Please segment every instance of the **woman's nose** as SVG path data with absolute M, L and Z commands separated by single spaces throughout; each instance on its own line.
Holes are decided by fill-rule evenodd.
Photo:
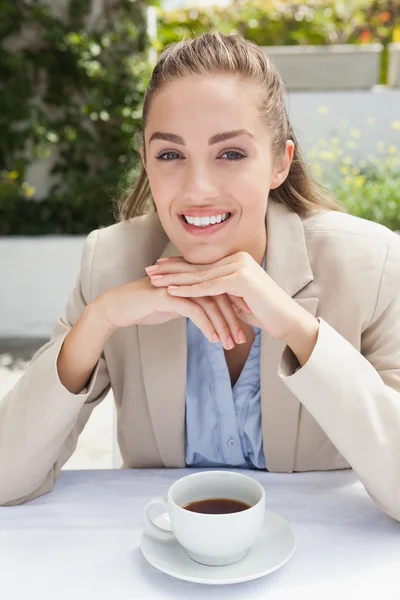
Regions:
M 198 202 L 202 202 L 219 197 L 218 189 L 211 173 L 203 166 L 198 165 L 193 167 L 188 168 L 185 178 L 185 180 L 183 192 L 185 201 Z

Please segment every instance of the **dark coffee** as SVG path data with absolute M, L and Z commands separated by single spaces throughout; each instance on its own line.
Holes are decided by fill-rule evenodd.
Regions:
M 244 502 L 226 498 L 211 498 L 209 499 L 195 501 L 187 504 L 183 508 L 192 512 L 207 514 L 224 514 L 240 512 L 252 507 Z

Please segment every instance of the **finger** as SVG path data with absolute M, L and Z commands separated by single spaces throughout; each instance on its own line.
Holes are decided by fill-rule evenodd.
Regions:
M 203 298 L 197 298 L 191 301 L 200 305 L 214 326 L 221 343 L 226 350 L 230 350 L 235 346 L 234 339 L 232 339 L 230 327 L 225 319 L 215 298 L 207 297 Z M 238 319 L 236 315 L 234 316 Z
M 211 343 L 216 343 L 220 340 L 214 326 L 201 306 L 192 300 L 181 298 L 175 298 L 169 297 L 167 300 L 167 310 L 173 312 L 177 312 L 181 315 L 190 319 L 203 333 Z
M 180 278 L 177 283 L 186 284 L 191 284 L 232 273 L 236 270 L 236 263 L 232 262 L 222 262 L 206 264 L 192 264 L 178 257 L 173 259 L 145 268 L 146 273 L 151 277 L 154 275 L 166 277 L 168 275 L 180 274 Z M 176 284 L 172 279 L 165 280 L 169 284 Z
M 155 287 L 167 287 L 171 285 L 176 286 L 193 286 L 199 283 L 208 282 L 218 279 L 225 278 L 235 273 L 234 265 L 227 265 L 216 267 L 211 267 L 207 269 L 194 268 L 191 265 L 189 269 L 184 265 L 174 265 L 174 273 L 162 274 L 157 271 L 148 273 L 152 283 Z M 224 290 L 220 293 L 224 293 L 228 290 Z M 180 273 L 178 270 L 180 268 Z
M 219 308 L 219 309 L 224 320 L 228 326 L 232 337 L 237 344 L 246 343 L 246 338 L 243 330 L 238 316 L 235 311 L 231 301 L 227 295 L 228 294 L 224 294 L 220 296 L 214 296 L 214 299 Z
M 163 276 L 179 273 L 192 273 L 195 275 L 193 276 L 208 273 L 214 266 L 213 264 L 207 265 L 195 265 L 187 262 L 183 259 L 178 258 L 165 262 L 161 262 L 156 265 L 153 265 L 145 268 L 146 273 L 150 276 L 157 275 L 165 275 Z M 199 282 L 199 279 L 195 280 Z
M 234 305 L 232 305 L 234 310 L 237 314 L 238 318 L 250 325 L 257 327 L 260 327 L 259 323 L 252 313 L 250 314 L 241 310 L 240 308 Z
M 229 293 L 233 295 L 236 295 L 231 288 L 232 287 L 232 275 L 223 277 L 214 280 L 210 280 L 194 285 L 171 285 L 167 287 L 168 293 L 174 296 L 186 297 L 189 298 L 219 295 L 225 293 Z
M 252 312 L 245 300 L 241 297 L 237 296 L 234 296 L 230 294 L 227 294 L 228 297 L 232 304 L 236 306 L 242 310 L 244 312 L 250 313 Z

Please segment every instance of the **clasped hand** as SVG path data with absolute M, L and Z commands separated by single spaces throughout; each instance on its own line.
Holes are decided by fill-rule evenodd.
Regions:
M 157 265 L 145 268 L 153 286 L 166 288 L 170 296 L 188 298 L 201 305 L 203 309 L 213 323 L 222 345 L 227 349 L 233 348 L 235 343 L 244 343 L 246 340 L 240 321 L 261 328 L 274 338 L 286 339 L 292 336 L 298 325 L 317 321 L 281 288 L 273 280 L 255 260 L 247 252 L 238 252 L 212 264 L 196 265 L 189 263 L 182 257 L 160 258 Z

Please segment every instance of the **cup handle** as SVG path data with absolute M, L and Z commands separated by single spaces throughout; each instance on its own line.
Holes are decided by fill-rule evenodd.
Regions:
M 152 519 L 149 514 L 149 509 L 153 506 L 162 506 L 168 512 L 168 508 L 167 499 L 163 497 L 155 497 L 148 502 L 145 507 L 144 512 L 144 519 L 147 526 L 154 535 L 160 539 L 165 540 L 171 540 L 176 539 L 172 531 L 173 530 L 166 530 L 156 525 Z

